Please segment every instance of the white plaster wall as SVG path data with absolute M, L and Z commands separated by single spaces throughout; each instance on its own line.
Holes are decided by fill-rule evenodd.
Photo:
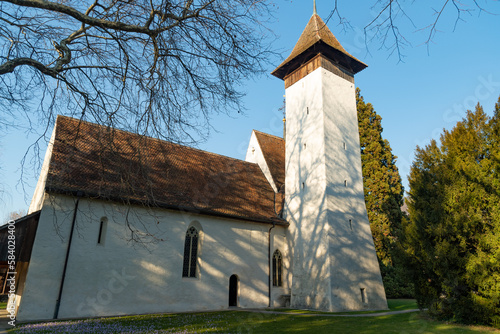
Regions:
M 18 320 L 49 319 L 53 317 L 55 303 L 59 287 L 58 283 L 62 273 L 66 244 L 63 238 L 67 240 L 69 233 L 69 228 L 71 216 L 71 212 L 67 211 L 65 216 L 55 214 L 54 210 L 42 210 L 40 216 L 29 265 L 22 298 L 17 315 Z M 69 207 L 74 205 L 73 201 L 67 201 L 64 205 L 64 210 L 70 210 Z M 44 198 L 45 203 L 51 198 L 46 195 Z
M 358 124 L 354 84 L 324 69 L 321 69 L 323 77 L 323 96 L 325 115 L 325 143 L 326 151 L 328 219 L 330 226 L 330 257 L 332 288 L 332 301 L 333 311 L 368 309 L 387 309 L 387 304 L 379 267 L 367 214 L 364 198 Z M 362 302 L 361 289 L 365 289 L 366 297 L 365 303 Z
M 239 307 L 268 307 L 268 235 L 269 225 L 165 210 L 148 210 L 136 207 L 130 208 L 109 202 L 81 199 L 79 206 L 59 314 L 59 318 L 82 317 L 112 315 L 226 309 L 228 305 L 229 277 L 235 273 L 239 278 Z M 53 317 L 63 266 L 75 200 L 69 197 L 46 195 L 34 244 L 24 292 L 18 314 L 18 321 L 48 319 Z M 182 267 L 185 233 L 192 223 L 201 228 L 197 278 L 182 278 Z M 101 217 L 106 217 L 108 221 L 104 245 L 97 244 Z M 134 234 L 148 242 L 143 244 L 130 241 L 131 234 L 126 222 L 139 231 Z M 276 227 L 274 232 L 281 236 L 285 233 L 283 227 Z M 276 243 L 282 247 L 283 240 L 278 237 Z M 154 238 L 147 237 L 146 233 L 152 233 Z
M 290 87 L 286 91 L 287 118 L 286 127 L 286 184 L 285 191 L 286 219 L 290 223 L 289 232 L 289 248 L 292 253 L 292 269 L 291 306 L 298 308 L 330 309 L 331 299 L 329 273 L 327 208 L 326 197 L 324 124 L 322 85 L 322 71 L 316 70 Z
M 272 266 L 272 256 L 277 249 L 282 253 L 282 287 L 276 287 L 272 286 L 272 276 L 270 276 L 270 283 L 272 287 L 271 292 L 271 307 L 290 307 L 284 303 L 289 303 L 289 300 L 291 291 L 290 289 L 292 281 L 287 235 L 287 228 L 279 226 L 277 226 L 272 230 L 271 253 L 271 261 L 270 266 Z
M 278 191 L 277 187 L 274 182 L 272 175 L 265 159 L 261 148 L 256 136 L 255 131 L 252 131 L 251 137 L 247 151 L 245 161 L 255 163 L 257 163 L 261 169 L 263 173 L 275 192 L 277 193 Z
M 275 226 L 271 231 L 272 238 L 271 241 L 271 255 L 269 267 L 272 268 L 272 255 L 276 249 L 279 249 L 283 257 L 283 270 L 282 275 L 283 285 L 280 287 L 272 287 L 272 276 L 269 276 L 271 288 L 271 307 L 280 307 L 285 306 L 284 302 L 288 300 L 290 294 L 291 278 L 290 261 L 287 238 L 287 228 L 280 226 Z M 266 178 L 276 192 L 278 191 L 273 179 L 259 143 L 256 136 L 255 131 L 253 131 L 251 137 L 247 151 L 245 161 L 257 163 L 263 172 Z
M 55 125 L 46 151 L 39 178 L 28 210 L 28 214 L 30 214 L 41 209 L 42 208 L 45 192 L 45 188 L 48 171 L 52 154 L 53 147 L 55 136 L 56 127 Z
M 354 84 L 322 68 L 319 68 L 286 89 L 287 117 L 286 144 L 286 218 L 290 224 L 290 249 L 293 253 L 292 260 L 292 307 L 309 308 L 332 311 L 372 309 L 386 309 L 387 304 L 372 238 L 364 201 Z M 366 302 L 362 302 L 360 289 L 364 289 L 367 295 Z

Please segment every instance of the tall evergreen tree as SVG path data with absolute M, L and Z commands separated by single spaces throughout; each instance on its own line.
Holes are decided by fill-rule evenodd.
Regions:
M 413 296 L 413 285 L 407 281 L 398 241 L 404 217 L 401 210 L 403 203 L 403 188 L 400 175 L 395 163 L 397 157 L 393 155 L 389 142 L 382 137 L 382 118 L 375 111 L 372 105 L 365 102 L 358 88 L 356 94 L 362 165 L 365 201 L 373 237 L 387 296 L 393 298 Z
M 410 183 L 410 223 L 404 226 L 405 232 L 404 246 L 411 259 L 416 287 L 416 296 L 421 307 L 428 307 L 438 315 L 468 323 L 493 323 L 500 320 L 498 316 L 500 309 L 500 221 L 499 147 L 500 141 L 498 128 L 500 112 L 500 104 L 497 104 L 495 114 L 492 118 L 487 116 L 479 104 L 474 112 L 468 111 L 466 117 L 451 130 L 443 132 L 440 148 L 434 141 L 423 149 L 418 149 L 409 179 Z
M 397 157 L 393 155 L 389 142 L 381 137 L 383 129 L 381 124 L 382 118 L 375 111 L 371 103 L 365 103 L 358 87 L 356 95 L 361 152 L 362 166 L 365 201 L 371 228 L 379 261 L 386 265 L 390 265 L 392 261 L 391 251 L 394 247 L 403 216 L 401 209 L 403 202 L 403 195 L 404 191 L 398 169 L 395 163 Z
M 435 273 L 433 269 L 434 259 L 433 248 L 436 238 L 436 230 L 430 227 L 435 226 L 442 220 L 443 212 L 441 202 L 442 185 L 440 181 L 440 162 L 442 158 L 441 152 L 435 140 L 424 148 L 417 147 L 416 156 L 409 177 L 410 188 L 408 206 L 410 220 L 403 221 L 403 237 L 401 241 L 404 246 L 407 255 L 411 262 L 407 264 L 407 268 L 412 272 L 415 289 L 415 295 L 421 308 L 429 307 L 432 302 L 432 296 L 439 295 L 440 289 L 439 277 Z
M 484 191 L 482 204 L 483 227 L 484 233 L 477 235 L 477 247 L 468 259 L 466 266 L 466 282 L 475 289 L 472 298 L 474 304 L 481 305 L 480 310 L 483 314 L 483 322 L 490 322 L 500 328 L 500 98 L 498 99 L 493 116 L 488 123 L 485 133 L 485 156 L 481 163 L 481 169 L 478 182 Z

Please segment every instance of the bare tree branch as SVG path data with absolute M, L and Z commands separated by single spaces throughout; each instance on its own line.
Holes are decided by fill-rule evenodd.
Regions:
M 429 8 L 433 10 L 428 17 L 433 17 L 430 23 L 420 28 L 415 25 L 411 14 L 415 1 L 395 0 L 375 0 L 372 8 L 373 18 L 364 26 L 365 44 L 369 53 L 369 45 L 374 43 L 379 44 L 380 48 L 388 51 L 390 55 L 396 54 L 400 62 L 404 57 L 404 49 L 411 45 L 410 40 L 407 36 L 408 33 L 403 33 L 401 27 L 408 23 L 418 31 L 428 31 L 427 39 L 423 42 L 429 50 L 430 45 L 435 40 L 438 30 L 438 26 L 449 7 L 453 6 L 456 12 L 455 29 L 458 23 L 464 21 L 463 14 L 467 14 L 471 15 L 475 12 L 482 13 L 494 14 L 476 0 L 442 0 L 437 2 L 438 9 Z M 349 21 L 340 14 L 338 0 L 334 0 L 331 12 L 329 17 L 336 17 L 338 21 L 344 28 L 350 26 Z M 491 3 L 491 0 L 485 0 L 484 3 Z
M 13 104 L 21 108 L 27 107 L 28 101 L 41 97 L 37 113 L 38 124 L 58 113 L 81 117 L 98 123 L 115 126 L 164 139 L 187 143 L 204 139 L 211 130 L 209 119 L 212 112 L 242 112 L 241 98 L 243 94 L 237 89 L 239 80 L 262 72 L 263 66 L 274 53 L 270 51 L 270 35 L 261 22 L 270 16 L 268 1 L 260 0 L 143 0 L 85 1 L 5 0 L 0 2 L 0 77 L 7 85 L 0 87 L 0 109 L 15 120 L 10 111 Z M 30 99 L 28 91 L 34 92 Z
M 82 13 L 70 6 L 55 2 L 43 0 L 2 0 L 18 6 L 41 9 L 68 15 L 84 24 L 97 27 L 115 30 L 140 33 L 150 35 L 156 35 L 164 31 L 171 29 L 182 21 L 197 17 L 207 6 L 212 4 L 215 0 L 209 1 L 195 11 L 189 11 L 189 7 L 185 7 L 181 16 L 176 15 L 156 9 L 152 9 L 150 15 L 144 25 L 127 24 L 120 21 L 111 21 L 104 19 L 95 18 Z M 175 23 L 156 29 L 150 29 L 149 26 L 157 15 L 163 21 L 170 19 Z M 94 5 L 88 8 L 90 13 L 97 4 L 96 1 Z M 192 4 L 192 1 L 187 2 Z
M 75 117 L 93 122 L 179 143 L 190 144 L 206 139 L 212 130 L 210 123 L 211 115 L 219 113 L 243 112 L 240 81 L 260 74 L 275 55 L 271 48 L 273 35 L 264 25 L 272 16 L 270 1 L 264 0 L 18 0 L 1 0 L 0 5 L 0 126 L 4 132 L 15 128 L 36 132 L 36 140 L 22 159 L 19 184 L 24 188 L 28 167 L 34 175 L 39 172 L 41 148 L 50 136 L 49 132 L 58 114 Z

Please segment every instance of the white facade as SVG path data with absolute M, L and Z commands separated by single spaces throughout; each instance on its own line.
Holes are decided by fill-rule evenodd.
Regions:
M 116 202 L 73 197 L 45 192 L 54 139 L 53 134 L 29 212 L 41 211 L 26 280 L 17 315 L 19 321 L 50 319 L 54 318 L 61 286 L 62 290 L 58 318 L 66 318 L 187 311 L 220 310 L 232 305 L 231 296 L 236 296 L 236 305 L 243 308 L 257 308 L 285 306 L 330 311 L 386 309 L 387 304 L 364 201 L 359 136 L 353 78 L 332 62 L 310 71 L 299 58 L 297 72 L 285 75 L 296 75 L 286 88 L 285 195 L 284 217 L 289 226 L 272 223 L 280 220 L 278 211 L 283 174 L 282 164 L 267 159 L 255 133 L 251 137 L 246 157 L 247 165 L 256 170 L 241 189 L 249 189 L 268 201 L 271 213 L 274 195 L 273 220 L 253 221 L 249 218 L 236 219 L 222 213 L 209 212 L 205 215 L 183 211 L 120 204 Z M 198 233 L 195 277 L 183 277 L 186 232 L 193 226 Z M 272 256 L 277 249 L 281 254 L 282 268 L 281 283 L 273 286 Z M 247 188 L 257 177 L 266 187 Z M 230 289 L 230 277 L 237 277 L 237 289 Z M 73 240 L 68 242 L 74 221 Z M 279 151 L 282 155 L 283 142 L 279 141 Z M 281 177 L 276 182 L 272 170 Z M 239 176 L 241 169 L 230 172 Z M 310 23 L 320 19 L 313 16 Z M 330 36 L 316 37 L 331 40 Z M 297 53 L 298 57 L 308 53 Z
M 268 280 L 269 276 L 268 247 L 269 225 L 174 211 L 128 207 L 110 202 L 80 199 L 76 219 L 75 232 L 71 246 L 60 306 L 59 318 L 66 318 L 149 313 L 228 309 L 229 279 L 232 274 L 238 276 L 238 306 L 245 308 L 262 308 L 268 306 Z M 34 246 L 24 292 L 17 317 L 19 321 L 49 319 L 53 318 L 76 200 L 70 197 L 46 195 Z M 186 232 L 190 226 L 196 227 L 200 234 L 198 251 L 197 278 L 182 278 L 184 244 Z M 276 225 L 271 231 L 272 252 L 277 248 L 286 255 L 285 228 Z M 100 222 L 104 217 L 107 222 L 103 240 L 98 244 Z M 135 230 L 135 238 L 142 238 L 142 242 L 131 241 L 132 233 L 130 227 Z M 283 288 L 275 288 L 274 294 L 277 300 Z M 146 233 L 152 233 L 155 237 L 148 237 Z M 284 274 L 288 271 L 285 264 Z
M 287 120 L 286 127 L 286 220 L 290 223 L 289 234 L 293 273 L 291 303 L 292 307 L 337 311 L 387 308 L 384 289 L 379 269 L 364 200 L 359 138 L 354 84 L 324 68 L 319 67 L 286 89 Z

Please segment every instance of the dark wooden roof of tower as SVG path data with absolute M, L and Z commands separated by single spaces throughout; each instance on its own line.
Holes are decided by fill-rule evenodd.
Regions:
M 288 58 L 279 65 L 272 73 L 276 77 L 283 79 L 295 70 L 317 55 L 322 54 L 333 62 L 354 75 L 368 66 L 348 53 L 342 46 L 320 17 L 315 12 L 307 24 L 298 41 Z

